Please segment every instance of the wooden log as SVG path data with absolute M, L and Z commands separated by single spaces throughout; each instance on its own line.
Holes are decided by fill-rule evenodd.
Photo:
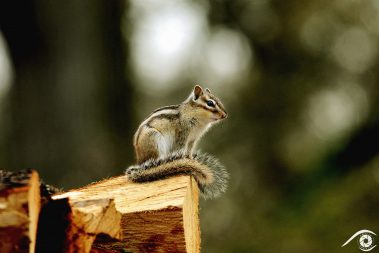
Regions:
M 189 176 L 181 176 L 153 182 L 140 184 L 129 182 L 125 176 L 112 178 L 75 190 L 53 196 L 54 201 L 68 200 L 68 203 L 72 210 L 70 223 L 76 224 L 70 227 L 80 228 L 76 232 L 81 231 L 88 235 L 92 235 L 91 240 L 80 234 L 79 238 L 85 238 L 86 243 L 82 244 L 82 251 L 66 251 L 70 252 L 88 252 L 90 247 L 92 253 L 99 252 L 200 252 L 200 233 L 198 215 L 198 189 L 194 180 Z M 81 239 L 68 238 L 66 244 L 67 249 L 81 246 L 76 242 Z M 91 227 L 88 223 L 93 212 L 95 217 L 100 217 Z M 103 230 L 94 229 L 95 224 L 102 224 Z M 96 239 L 93 243 L 93 235 L 96 235 Z M 120 220 L 116 218 L 119 214 Z M 109 207 L 113 205 L 115 209 Z M 67 246 L 72 244 L 77 246 Z M 103 210 L 112 210 L 107 212 Z
M 72 198 L 64 197 L 49 201 L 42 210 L 39 224 L 37 246 L 37 252 L 42 253 L 58 252 L 73 253 L 81 253 L 90 252 L 93 242 L 97 235 L 106 235 L 111 238 L 120 239 L 120 231 L 121 215 L 116 209 L 113 199 L 101 199 L 75 200 Z
M 40 209 L 40 183 L 38 174 L 34 171 L 30 170 L 13 172 L 0 171 L 0 253 L 14 253 L 35 252 L 36 233 L 39 213 Z

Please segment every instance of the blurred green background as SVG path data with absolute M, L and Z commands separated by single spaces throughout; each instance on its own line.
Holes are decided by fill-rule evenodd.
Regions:
M 182 102 L 196 83 L 210 88 L 224 103 L 229 114 L 228 119 L 210 131 L 201 142 L 199 148 L 220 158 L 231 174 L 230 186 L 226 194 L 217 200 L 201 201 L 202 252 L 360 252 L 355 241 L 341 249 L 342 244 L 359 229 L 368 229 L 379 234 L 379 1 L 336 0 L 280 1 L 258 0 L 200 0 L 196 1 L 132 0 L 53 1 L 17 0 L 0 2 L 0 167 L 13 170 L 35 167 L 46 182 L 68 189 L 122 173 L 124 168 L 134 162 L 132 135 L 143 118 L 157 107 Z

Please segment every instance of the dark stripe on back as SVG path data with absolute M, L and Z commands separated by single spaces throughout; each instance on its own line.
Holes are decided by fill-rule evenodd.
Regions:
M 165 106 L 157 109 L 152 112 L 153 113 L 158 112 L 162 110 L 169 109 L 177 109 L 181 106 L 179 105 L 168 105 L 170 106 Z
M 146 124 L 146 125 L 150 126 L 152 122 L 153 121 L 157 119 L 166 119 L 171 120 L 178 119 L 180 117 L 180 113 L 171 113 L 173 114 L 168 113 L 166 114 L 161 114 L 151 117 Z
M 173 119 L 177 118 L 181 115 L 178 113 L 174 113 L 172 114 L 163 114 L 155 116 L 152 117 L 144 126 L 145 127 L 152 128 L 151 123 L 154 119 L 158 119 L 162 118 Z M 148 118 L 152 116 L 151 115 L 157 112 L 167 109 L 177 109 L 181 106 L 179 105 L 172 105 L 168 106 L 165 106 L 157 109 L 150 114 Z M 135 134 L 136 136 L 135 141 L 137 144 L 142 130 L 143 126 L 141 126 L 141 128 L 140 126 Z M 146 120 L 145 118 L 144 122 Z

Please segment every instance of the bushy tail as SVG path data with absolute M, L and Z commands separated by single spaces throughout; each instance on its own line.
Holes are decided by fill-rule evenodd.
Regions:
M 229 174 L 221 163 L 213 156 L 203 153 L 195 153 L 191 160 L 188 156 L 181 152 L 175 152 L 164 158 L 152 159 L 138 165 L 132 165 L 126 169 L 125 173 L 130 180 L 134 182 L 149 182 L 178 175 L 189 175 L 193 176 L 197 183 L 203 198 L 213 198 L 217 197 L 222 193 L 226 191 Z

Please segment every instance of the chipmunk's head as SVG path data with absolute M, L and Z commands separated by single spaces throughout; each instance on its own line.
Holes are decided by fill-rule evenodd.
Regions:
M 212 122 L 218 121 L 227 118 L 227 113 L 223 105 L 219 99 L 211 93 L 211 92 L 208 88 L 204 89 L 200 86 L 196 85 L 193 90 L 189 98 L 190 100 L 190 104 L 192 107 L 192 113 L 196 114 L 197 118 L 201 119 L 205 121 Z

